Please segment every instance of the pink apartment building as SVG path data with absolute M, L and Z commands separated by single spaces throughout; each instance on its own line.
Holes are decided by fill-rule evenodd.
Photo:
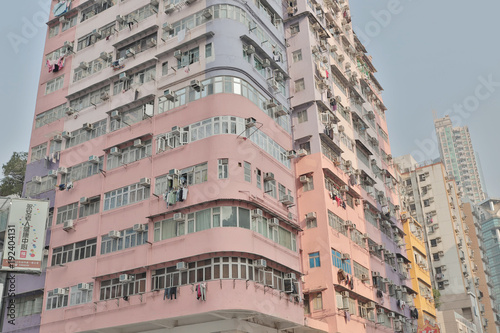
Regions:
M 415 329 L 409 280 L 395 184 L 383 104 L 371 60 L 351 29 L 348 3 L 342 0 L 322 3 L 269 1 L 231 2 L 192 0 L 78 0 L 52 3 L 31 142 L 25 196 L 51 199 L 50 237 L 40 332 L 411 332 Z

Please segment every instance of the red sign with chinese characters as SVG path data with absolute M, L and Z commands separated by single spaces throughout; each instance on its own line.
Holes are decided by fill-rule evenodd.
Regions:
M 426 323 L 423 328 L 418 328 L 418 333 L 440 333 L 439 326 L 438 328 L 437 324 L 434 326 L 432 326 L 428 323 Z

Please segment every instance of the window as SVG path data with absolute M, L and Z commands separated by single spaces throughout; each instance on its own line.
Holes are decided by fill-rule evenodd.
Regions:
M 245 181 L 252 183 L 251 170 L 251 165 L 250 163 L 245 161 L 244 164 L 244 177 Z
M 207 168 L 207 162 L 194 166 L 193 166 L 180 170 L 179 173 L 181 179 L 185 179 L 186 181 L 185 185 L 194 185 L 202 183 L 207 181 L 207 177 L 208 173 Z M 155 178 L 155 194 L 160 195 L 168 192 L 174 188 L 174 182 L 172 177 L 168 175 L 163 175 Z
M 154 107 L 152 103 L 148 103 L 141 105 L 125 112 L 121 112 L 119 119 L 111 119 L 110 124 L 110 131 L 115 131 L 132 125 L 142 121 L 149 118 L 153 116 L 154 111 Z
M 52 266 L 59 265 L 78 260 L 80 260 L 95 256 L 96 254 L 96 249 L 97 237 L 92 239 L 86 240 L 56 248 L 53 249 L 52 258 Z
M 46 142 L 42 144 L 34 147 L 32 149 L 31 158 L 31 162 L 34 162 L 43 159 L 47 154 L 47 142 Z
M 66 140 L 66 148 L 69 148 L 90 140 L 98 137 L 102 135 L 106 134 L 107 120 L 103 118 L 103 120 L 92 124 L 93 129 L 89 130 L 82 128 L 75 131 L 71 132 L 71 138 L 68 140 Z
M 90 198 L 88 203 L 80 205 L 79 218 L 81 218 L 99 213 L 100 201 L 100 196 L 96 196 L 98 197 Z
M 309 228 L 313 228 L 317 227 L 317 219 L 315 218 L 311 219 L 307 219 L 306 222 L 306 227 Z
M 167 75 L 168 73 L 168 62 L 164 62 L 162 65 L 162 76 Z
M 261 183 L 262 185 L 262 173 L 260 169 L 256 169 L 256 178 L 257 186 L 260 190 L 262 188 Z
M 78 208 L 78 204 L 77 202 L 64 206 L 62 206 L 57 209 L 57 213 L 56 224 L 60 224 L 68 220 L 75 220 L 77 217 Z
M 61 151 L 61 149 L 62 143 L 54 140 L 51 140 L 50 143 L 49 154 L 51 155 L 56 153 Z
M 106 60 L 101 59 L 100 57 L 96 59 L 92 60 L 87 63 L 87 68 L 83 69 L 79 67 L 78 67 L 74 70 L 73 81 L 74 82 L 76 82 L 82 79 L 99 72 L 106 68 L 111 66 L 111 61 L 112 55 L 110 52 L 108 55 L 108 59 Z
M 56 185 L 57 179 L 52 177 L 45 176 L 41 178 L 41 183 L 36 183 L 32 181 L 26 183 L 26 191 L 25 195 L 29 197 L 29 196 L 33 196 L 38 194 L 52 190 L 53 190 Z
M 342 254 L 338 251 L 331 249 L 333 265 L 338 268 L 343 270 L 348 274 L 352 274 L 351 271 L 351 259 L 345 260 L 342 259 Z
M 293 60 L 294 63 L 302 60 L 302 53 L 300 48 L 299 50 L 292 52 L 292 56 Z
M 298 123 L 303 123 L 308 121 L 308 117 L 307 110 L 302 110 L 297 113 Z
M 228 159 L 219 159 L 218 162 L 218 178 L 221 179 L 227 179 L 228 177 Z
M 45 95 L 49 94 L 62 88 L 63 87 L 64 79 L 64 75 L 62 75 L 58 77 L 51 80 L 47 82 L 45 91 Z
M 80 290 L 77 285 L 71 287 L 70 289 L 70 293 L 69 297 L 70 301 L 70 306 L 88 303 L 92 301 L 93 286 L 93 282 L 89 284 L 89 289 L 87 290 Z
M 73 27 L 77 24 L 77 21 L 78 15 L 75 15 L 69 18 L 65 18 L 67 19 L 66 22 L 62 23 L 62 26 L 61 31 L 63 32 Z
M 438 239 L 432 239 L 430 240 L 431 246 L 432 247 L 436 247 L 438 243 L 437 240 Z
M 429 199 L 425 199 L 424 202 L 424 207 L 429 207 L 430 205 L 430 200 Z
M 14 309 L 16 318 L 28 316 L 35 314 L 38 314 L 42 312 L 43 302 L 43 295 L 31 295 L 15 298 L 15 305 Z M 4 300 L 9 303 L 8 299 Z
M 59 23 L 53 26 L 49 27 L 49 36 L 47 37 L 51 38 L 55 36 L 59 33 Z
M 338 216 L 332 212 L 328 210 L 328 218 L 330 227 L 331 227 L 339 232 L 345 236 L 347 236 L 347 229 L 345 226 L 345 221 Z
M 440 259 L 440 257 L 438 253 L 434 253 L 432 254 L 433 258 L 433 261 L 439 261 Z
M 274 198 L 277 198 L 276 187 L 276 182 L 273 178 L 273 180 L 264 180 L 264 189 L 265 193 L 266 193 Z
M 303 184 L 303 190 L 304 192 L 314 190 L 313 176 L 311 175 L 307 177 L 307 182 Z
M 119 94 L 129 90 L 133 87 L 140 86 L 150 81 L 155 80 L 156 70 L 155 66 L 154 66 L 132 73 L 128 73 L 128 78 L 123 80 L 119 80 L 113 83 L 113 95 Z M 145 110 L 148 115 L 152 117 L 153 111 L 153 103 L 146 103 L 151 105 L 150 110 Z M 165 69 L 168 70 L 168 68 Z
M 309 256 L 309 264 L 310 268 L 320 267 L 320 256 L 319 252 L 314 252 L 316 253 L 310 253 Z
M 157 34 L 156 32 L 150 35 L 117 50 L 117 59 L 124 58 L 128 58 L 138 54 L 156 46 Z
M 131 248 L 145 244 L 148 240 L 148 225 L 146 224 L 144 225 L 145 231 L 141 232 L 137 232 L 130 228 L 120 231 L 120 238 L 112 238 L 107 235 L 103 235 L 101 239 L 101 255 L 118 251 L 126 249 Z
M 39 128 L 40 127 L 56 121 L 59 119 L 63 118 L 65 116 L 65 112 L 66 104 L 63 104 L 51 109 L 37 115 L 35 119 L 35 128 Z
M 81 163 L 68 168 L 68 172 L 62 176 L 61 181 L 62 184 L 65 184 L 71 181 L 76 181 L 98 174 L 103 167 L 103 156 L 99 156 L 99 163 L 85 162 Z
M 106 93 L 109 94 L 110 90 L 110 85 L 105 85 L 107 86 L 102 87 L 80 97 L 74 99 L 70 101 L 70 107 L 74 109 L 75 111 L 79 111 L 88 107 L 97 105 L 103 102 L 101 96 Z
M 47 299 L 46 308 L 47 310 L 56 309 L 68 306 L 68 295 L 60 295 L 54 294 L 53 290 L 50 290 L 47 295 Z M 66 290 L 67 292 L 67 287 Z
M 183 52 L 180 59 L 178 59 L 178 69 L 182 68 L 199 61 L 199 47 L 196 47 L 188 51 Z
M 209 58 L 212 57 L 212 43 L 209 43 L 205 45 L 205 58 Z
M 107 154 L 107 169 L 110 170 L 121 166 L 127 164 L 143 159 L 149 156 L 151 156 L 152 152 L 152 140 L 148 140 L 143 143 L 142 147 L 138 147 L 130 146 L 121 150 L 121 154 L 117 155 Z
M 295 91 L 297 92 L 301 91 L 305 89 L 305 85 L 303 77 L 302 79 L 296 80 L 295 83 Z
M 321 292 L 314 294 L 310 294 L 313 311 L 321 310 L 323 309 L 322 294 Z
M 297 23 L 290 26 L 290 31 L 291 35 L 294 35 L 300 32 L 299 23 Z
M 116 208 L 139 202 L 146 199 L 150 197 L 150 192 L 149 188 L 142 186 L 137 183 L 127 186 L 105 193 L 104 200 L 104 211 L 110 210 Z
M 132 273 L 131 278 L 132 282 L 126 283 L 120 283 L 119 279 L 117 278 L 109 280 L 101 281 L 100 292 L 100 300 L 105 300 L 145 293 L 146 289 L 146 273 L 145 273 L 133 274 Z
M 369 270 L 365 267 L 361 265 L 355 261 L 353 261 L 354 275 L 357 278 L 361 280 L 362 280 L 363 275 L 368 278 L 369 274 Z M 369 283 L 369 279 L 365 281 L 362 282 Z
M 310 314 L 310 307 L 309 294 L 304 294 L 303 296 L 304 312 L 306 314 Z
M 119 24 L 119 29 L 122 30 L 126 28 L 129 28 L 129 22 L 132 22 L 132 24 L 138 23 L 144 20 L 149 17 L 158 13 L 158 6 L 154 6 L 150 4 L 147 4 L 147 5 L 140 8 L 132 12 L 125 16 L 123 22 Z

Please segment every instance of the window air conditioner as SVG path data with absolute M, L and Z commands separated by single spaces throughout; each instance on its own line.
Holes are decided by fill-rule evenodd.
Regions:
M 146 177 L 140 179 L 139 184 L 140 185 L 144 187 L 150 187 L 151 185 L 151 179 Z
M 40 176 L 33 176 L 32 178 L 32 182 L 35 183 L 40 184 L 42 181 L 42 177 Z
M 188 269 L 188 264 L 185 262 L 178 262 L 176 265 L 176 269 L 180 271 L 184 271 Z
M 126 72 L 123 72 L 119 74 L 119 80 L 121 81 L 125 81 L 129 80 L 129 77 L 128 77 Z
M 254 267 L 259 268 L 265 268 L 267 267 L 267 263 L 265 259 L 256 259 L 258 260 L 254 260 Z
M 144 145 L 143 141 L 139 138 L 140 139 L 135 139 L 133 143 L 133 147 L 135 148 L 139 148 L 144 147 Z
M 173 216 L 173 220 L 177 222 L 181 222 L 185 221 L 185 214 L 181 213 L 175 213 Z
M 85 70 L 89 67 L 88 66 L 87 62 L 80 62 L 79 66 L 77 67 L 80 69 Z
M 65 295 L 67 294 L 67 290 L 64 288 L 56 288 L 53 290 L 53 294 L 56 295 Z
M 312 220 L 317 218 L 317 216 L 316 212 L 311 212 L 306 214 L 306 219 L 308 220 Z
M 375 271 L 372 271 L 372 277 L 380 277 L 380 273 Z
M 74 221 L 72 220 L 66 220 L 63 225 L 63 230 L 66 231 L 73 230 L 74 228 Z
M 377 315 L 381 315 L 385 314 L 385 312 L 383 308 L 378 308 L 377 311 Z
M 57 178 L 57 170 L 48 170 L 48 176 L 52 178 Z
M 127 49 L 125 53 L 126 57 L 131 57 L 135 56 L 136 52 L 133 48 L 128 48 L 130 49 Z
M 294 202 L 294 198 L 290 195 L 286 195 L 280 200 L 282 204 L 287 205 L 292 205 Z
M 119 282 L 122 283 L 129 283 L 133 281 L 134 280 L 134 276 L 133 275 L 125 274 L 121 274 L 119 277 Z
M 115 110 L 116 111 L 111 111 L 110 116 L 111 119 L 113 119 L 117 120 L 121 118 L 120 113 L 119 111 Z
M 140 233 L 141 232 L 145 232 L 146 230 L 146 225 L 144 224 L 138 223 L 140 224 L 134 224 L 133 229 L 133 231 Z
M 88 161 L 93 164 L 98 164 L 99 162 L 99 157 L 95 155 L 91 155 L 90 157 L 89 155 Z
M 297 280 L 296 274 L 294 273 L 286 273 L 285 275 L 285 279 L 286 278 L 294 280 Z
M 265 68 L 267 68 L 271 66 L 270 60 L 269 59 L 265 59 L 262 63 L 262 67 Z
M 165 15 L 166 13 L 167 15 L 173 12 L 175 8 L 175 5 L 171 3 L 170 4 L 166 4 L 164 8 Z
M 269 221 L 269 225 L 272 226 L 276 227 L 279 226 L 279 219 L 277 218 L 272 218 L 267 221 Z
M 297 152 L 297 156 L 299 157 L 303 157 L 307 155 L 307 150 L 305 149 L 299 149 Z
M 109 58 L 109 54 L 106 52 L 101 52 L 99 58 L 103 60 L 103 61 L 107 61 Z
M 246 118 L 245 120 L 245 124 L 246 128 L 249 128 L 255 126 L 256 122 L 256 119 L 251 117 L 250 118 Z
M 350 254 L 346 253 L 342 253 L 341 260 L 349 260 L 350 258 Z
M 269 181 L 274 180 L 274 173 L 270 172 L 266 172 L 265 174 L 264 172 L 264 181 Z
M 66 167 L 59 167 L 57 171 L 58 171 L 59 174 L 67 174 L 68 170 Z
M 276 107 L 275 114 L 276 117 L 280 117 L 283 116 L 288 115 L 288 113 L 284 106 L 280 105 Z
M 191 80 L 190 84 L 191 88 L 193 88 L 195 91 L 200 92 L 202 89 L 203 91 L 203 84 L 198 80 Z
M 175 102 L 176 100 L 176 93 L 174 92 L 170 92 L 169 90 L 165 90 L 164 93 L 164 97 L 168 100 L 172 102 Z
M 297 156 L 295 155 L 297 155 L 295 150 L 291 150 L 287 151 L 286 155 L 287 159 L 291 159 L 295 157 Z
M 393 312 L 389 312 L 387 315 L 388 318 L 395 318 L 395 313 Z
M 101 36 L 102 36 L 100 32 L 97 31 L 97 29 L 94 29 L 91 34 L 93 37 L 97 39 L 97 38 L 101 38 Z
M 181 60 L 182 56 L 182 51 L 180 50 L 176 50 L 174 53 L 174 57 L 179 60 Z
M 111 230 L 110 232 L 109 230 L 108 237 L 113 239 L 117 239 L 121 237 L 121 235 L 120 231 L 115 230 Z
M 68 22 L 68 19 L 66 17 L 62 16 L 60 17 L 59 18 L 59 23 L 64 24 Z
M 71 132 L 65 131 L 63 131 L 61 135 L 63 138 L 68 139 L 72 138 L 72 136 Z
M 155 38 L 150 38 L 147 40 L 147 44 L 149 47 L 153 47 L 157 45 L 157 42 Z
M 255 49 L 254 46 L 250 45 L 247 45 L 244 49 L 247 54 L 251 54 L 255 53 Z
M 309 177 L 305 175 L 301 175 L 299 179 L 301 183 L 304 183 L 302 184 L 308 183 L 309 179 Z
M 213 14 L 212 8 L 207 8 L 203 10 L 202 14 L 205 18 L 205 19 L 209 20 L 208 19 L 212 18 Z
M 262 217 L 263 215 L 263 213 L 261 209 L 253 209 L 252 212 L 252 216 L 253 218 Z
M 86 283 L 79 283 L 77 286 L 78 290 L 81 290 L 86 291 L 90 290 L 90 284 Z
M 80 201 L 80 205 L 84 205 L 89 203 L 89 201 L 88 197 L 81 197 L 79 203 Z
M 275 74 L 275 80 L 279 82 L 280 82 L 284 80 L 284 77 L 282 73 L 280 72 L 279 72 Z
M 94 128 L 93 124 L 91 123 L 84 123 L 82 127 L 84 130 L 89 131 L 93 130 Z
M 121 155 L 121 150 L 117 147 L 114 147 L 110 148 L 109 154 L 114 156 L 118 156 Z
M 163 29 L 166 33 L 170 33 L 170 32 L 174 31 L 174 29 L 172 25 L 166 22 L 163 25 Z
M 109 100 L 110 97 L 108 92 L 104 91 L 102 93 L 101 91 L 100 98 L 103 101 Z
M 342 192 L 348 192 L 349 190 L 349 186 L 347 185 L 345 185 L 341 187 L 340 190 Z

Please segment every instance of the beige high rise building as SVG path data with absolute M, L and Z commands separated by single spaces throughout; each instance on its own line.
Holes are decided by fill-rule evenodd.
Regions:
M 467 126 L 457 127 L 453 127 L 450 117 L 448 115 L 443 118 L 435 119 L 435 125 L 441 159 L 449 176 L 452 175 L 455 179 L 457 185 L 461 187 L 463 192 L 463 196 L 468 198 L 472 203 L 478 203 L 486 198 L 484 183 L 482 180 L 480 167 L 473 148 L 469 131 Z

